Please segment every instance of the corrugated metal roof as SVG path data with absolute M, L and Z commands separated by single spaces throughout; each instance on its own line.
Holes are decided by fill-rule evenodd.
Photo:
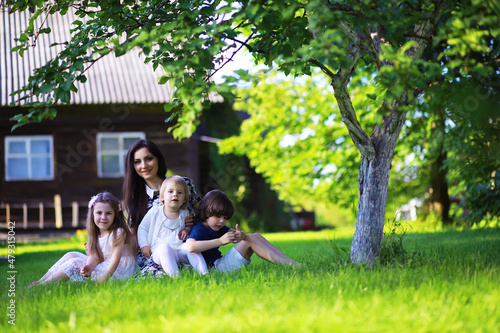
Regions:
M 85 73 L 88 81 L 84 83 L 74 82 L 79 91 L 71 94 L 71 104 L 75 104 L 154 103 L 168 103 L 173 93 L 168 85 L 158 85 L 158 79 L 162 74 L 159 69 L 155 72 L 150 64 L 145 64 L 139 50 L 133 50 L 118 58 L 113 54 L 109 54 L 97 62 Z M 50 27 L 52 31 L 49 35 L 45 34 L 40 35 L 34 48 L 30 48 L 22 57 L 10 51 L 16 44 L 14 38 L 19 37 L 21 32 L 25 30 L 31 14 L 27 11 L 21 13 L 17 12 L 11 14 L 5 9 L 0 9 L 1 13 L 0 32 L 0 106 L 7 106 L 16 99 L 9 95 L 15 91 L 21 89 L 27 82 L 29 75 L 33 73 L 34 69 L 44 64 L 62 50 L 62 46 L 49 46 L 54 43 L 60 43 L 69 40 L 71 23 L 77 18 L 71 11 L 64 16 L 58 15 L 50 15 L 44 27 Z M 40 26 L 44 18 L 39 16 L 34 26 Z

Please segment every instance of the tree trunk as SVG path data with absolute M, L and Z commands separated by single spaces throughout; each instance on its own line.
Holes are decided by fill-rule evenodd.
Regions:
M 364 35 L 360 35 L 345 22 L 340 21 L 339 29 L 352 40 L 348 47 L 347 57 L 350 61 L 339 69 L 335 74 L 322 66 L 323 71 L 332 79 L 331 84 L 344 122 L 355 145 L 362 155 L 359 180 L 359 199 L 357 221 L 351 251 L 351 262 L 360 264 L 365 263 L 373 264 L 377 257 L 381 247 L 391 164 L 398 138 L 405 120 L 404 110 L 399 110 L 400 106 L 407 105 L 410 91 L 405 91 L 388 104 L 384 104 L 382 111 L 390 111 L 389 116 L 385 117 L 381 127 L 376 127 L 370 138 L 360 124 L 348 92 L 348 84 L 366 48 L 368 48 L 379 70 L 386 66 L 393 66 L 390 61 L 383 60 L 382 53 L 382 44 L 386 42 L 382 27 L 371 29 L 369 39 Z M 413 27 L 413 34 L 419 37 L 412 39 L 415 43 L 404 51 L 405 55 L 413 60 L 420 59 L 428 42 L 432 35 L 432 31 L 442 12 L 448 5 L 447 1 L 436 4 L 436 10 L 425 20 Z
M 427 204 L 428 211 L 434 211 L 440 215 L 444 225 L 449 225 L 452 221 L 449 216 L 450 204 L 450 200 L 448 192 L 447 175 L 447 169 L 444 163 L 447 157 L 447 154 L 444 147 L 445 127 L 445 123 L 444 110 L 440 116 L 433 122 L 429 142 L 429 154 L 432 161 L 430 165 L 430 186 L 429 190 L 430 194 Z
M 444 165 L 447 155 L 445 151 L 441 150 L 438 157 L 430 166 L 430 181 L 431 185 L 430 190 L 431 191 L 429 199 L 429 209 L 437 212 L 440 216 L 444 225 L 450 225 L 452 221 L 449 215 L 450 205 L 450 201 L 446 176 L 447 175 L 447 171 Z
M 359 200 L 356 227 L 351 249 L 351 262 L 360 264 L 365 263 L 373 264 L 377 258 L 382 244 L 385 213 L 391 164 L 398 137 L 404 121 L 403 117 L 400 118 L 392 133 L 390 133 L 376 129 L 371 139 L 374 144 L 376 152 L 375 157 L 370 160 L 363 156 L 361 158 L 361 162 L 359 180 Z

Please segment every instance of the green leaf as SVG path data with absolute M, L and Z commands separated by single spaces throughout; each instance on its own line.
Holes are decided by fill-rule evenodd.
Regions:
M 160 77 L 158 81 L 160 83 L 158 84 L 163 84 L 167 83 L 170 78 L 168 75 L 164 75 Z
M 40 88 L 39 92 L 37 93 L 42 94 L 47 94 L 53 90 L 55 86 L 54 84 L 43 84 Z
M 96 52 L 101 55 L 106 55 L 110 53 L 112 51 L 108 48 L 104 48 L 102 49 L 98 49 Z M 117 56 L 119 56 L 118 54 Z
M 65 81 L 61 84 L 60 83 L 60 88 L 64 91 L 70 91 L 73 84 L 74 83 L 70 80 L 68 79 Z
M 78 59 L 70 66 L 70 70 L 71 72 L 78 71 L 83 71 L 84 69 L 84 61 L 82 59 Z
M 75 78 L 75 79 L 80 82 L 83 83 L 84 83 L 88 80 L 87 79 L 85 75 L 80 75 Z
M 22 49 L 23 46 L 19 45 L 14 47 L 11 49 L 11 52 L 16 52 Z
M 57 110 L 54 108 L 50 107 L 45 110 L 45 111 L 49 119 L 52 120 L 57 116 Z
M 164 110 L 166 113 L 171 112 L 174 107 L 172 104 L 165 104 L 164 106 Z
M 54 98 L 57 100 L 59 100 L 64 103 L 67 104 L 70 102 L 70 96 L 69 87 L 68 90 L 64 90 L 59 88 L 56 88 L 54 91 Z

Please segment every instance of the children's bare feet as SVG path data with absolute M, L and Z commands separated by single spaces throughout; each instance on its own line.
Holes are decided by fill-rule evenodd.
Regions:
M 32 288 L 36 286 L 39 285 L 39 282 L 37 281 L 35 281 L 31 283 L 31 284 L 27 287 Z
M 292 263 L 291 262 L 291 266 L 294 267 L 299 267 L 303 265 L 302 263 L 295 261 Z

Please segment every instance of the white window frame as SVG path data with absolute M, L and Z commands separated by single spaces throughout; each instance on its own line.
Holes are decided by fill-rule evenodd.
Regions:
M 136 136 L 140 139 L 145 139 L 145 132 L 102 132 L 96 134 L 97 148 L 97 169 L 99 178 L 119 178 L 124 176 L 125 164 L 125 160 L 127 153 L 128 149 L 124 149 L 124 139 L 132 136 Z M 106 151 L 102 149 L 101 144 L 101 140 L 104 138 L 117 138 L 119 147 L 118 149 L 119 161 L 119 173 L 103 173 L 102 168 L 102 156 L 107 153 L 117 154 L 117 150 L 110 151 Z
M 29 136 L 6 136 L 4 140 L 5 181 L 45 181 L 54 179 L 54 158 L 53 135 L 31 135 Z M 28 176 L 20 178 L 11 177 L 8 173 L 9 167 L 9 159 L 18 157 L 27 158 L 28 164 Z M 49 176 L 41 177 L 34 177 L 32 174 L 33 167 L 31 162 L 32 158 L 37 156 L 42 157 L 48 157 L 50 162 L 50 167 Z M 36 140 L 41 140 L 41 139 L 49 141 L 49 153 L 39 154 L 31 153 L 31 141 Z M 27 149 L 26 153 L 10 153 L 9 149 L 10 143 L 17 141 L 24 141 Z

